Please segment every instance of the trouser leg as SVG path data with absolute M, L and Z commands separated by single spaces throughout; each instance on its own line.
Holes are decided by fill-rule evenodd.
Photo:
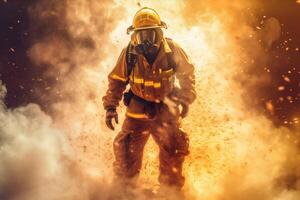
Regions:
M 149 133 L 147 130 L 147 123 L 142 121 L 130 118 L 126 118 L 123 124 L 121 132 L 117 136 L 114 141 L 114 152 L 115 156 L 114 169 L 115 174 L 119 179 L 126 180 L 133 178 L 138 175 L 141 169 L 142 163 L 143 150 L 146 143 L 149 137 Z
M 189 154 L 188 149 L 189 143 L 188 138 L 186 133 L 179 129 L 179 126 L 175 123 L 169 123 L 165 122 L 158 126 L 156 130 L 157 130 L 153 135 L 154 139 L 159 146 L 160 150 L 159 157 L 160 164 L 159 165 L 160 173 L 159 177 L 159 181 L 161 184 L 165 184 L 170 186 L 174 186 L 178 188 L 182 188 L 184 184 L 185 179 L 182 173 L 182 168 L 185 156 Z

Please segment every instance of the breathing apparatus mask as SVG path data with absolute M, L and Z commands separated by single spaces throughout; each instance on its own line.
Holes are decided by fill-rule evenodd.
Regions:
M 145 30 L 141 30 L 135 31 L 134 35 L 135 39 L 135 44 L 136 42 L 135 48 L 138 53 L 146 55 L 152 55 L 157 53 L 159 49 L 160 42 L 160 38 L 157 30 L 153 29 L 143 29 Z

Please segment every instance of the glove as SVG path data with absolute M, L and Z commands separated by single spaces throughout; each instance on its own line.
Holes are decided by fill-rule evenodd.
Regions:
M 183 119 L 184 118 L 188 115 L 189 110 L 189 106 L 180 95 L 180 89 L 176 88 L 175 88 L 169 97 L 169 98 L 179 106 L 181 106 L 181 110 L 180 115 Z
M 110 108 L 112 109 L 108 109 L 106 112 L 106 124 L 109 129 L 114 130 L 114 127 L 112 122 L 113 120 L 113 118 L 118 125 L 118 115 L 115 108 Z

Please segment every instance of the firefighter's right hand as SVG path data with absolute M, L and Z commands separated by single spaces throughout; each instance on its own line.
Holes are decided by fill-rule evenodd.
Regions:
M 107 127 L 111 129 L 112 130 L 114 130 L 115 129 L 113 125 L 113 118 L 118 125 L 118 115 L 116 111 L 116 109 L 108 109 L 106 112 L 106 123 Z

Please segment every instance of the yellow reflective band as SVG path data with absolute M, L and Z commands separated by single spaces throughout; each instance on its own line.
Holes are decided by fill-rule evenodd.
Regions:
M 131 81 L 135 83 L 141 83 L 139 84 L 144 83 L 144 79 L 135 77 L 133 78 L 131 74 L 130 79 Z
M 154 88 L 160 88 L 161 87 L 161 83 L 154 83 Z
M 145 81 L 144 85 L 147 86 L 153 86 L 154 84 L 154 82 L 152 81 Z
M 139 83 L 140 84 L 144 83 L 144 79 L 134 78 L 134 82 L 133 80 L 134 83 Z
M 114 74 L 110 77 L 113 79 L 119 80 L 125 82 L 128 80 L 126 79 L 121 77 L 115 74 Z
M 157 88 L 161 87 L 161 83 L 160 82 L 148 81 L 143 80 L 145 79 L 137 78 L 135 77 L 133 80 L 131 76 L 130 79 L 133 83 L 142 84 L 143 84 L 147 87 L 153 86 L 153 87 Z
M 144 114 L 130 113 L 132 112 L 127 111 L 126 114 L 128 117 L 139 119 L 148 119 L 148 116 Z

